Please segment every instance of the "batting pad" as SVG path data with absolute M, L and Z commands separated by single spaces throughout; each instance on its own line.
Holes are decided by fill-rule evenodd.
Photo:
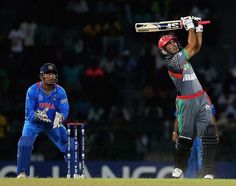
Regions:
M 204 133 L 202 139 L 202 145 L 203 149 L 202 158 L 203 158 L 202 163 L 202 176 L 204 176 L 208 174 L 210 174 L 214 175 L 215 167 L 215 157 L 217 145 L 217 141 L 216 130 L 215 125 L 211 124 L 205 128 Z
M 18 143 L 17 160 L 17 175 L 21 173 L 21 172 L 25 172 L 28 176 L 30 173 L 30 165 L 31 155 L 33 147 L 34 138 L 32 137 L 27 136 L 23 136 L 19 139 Z

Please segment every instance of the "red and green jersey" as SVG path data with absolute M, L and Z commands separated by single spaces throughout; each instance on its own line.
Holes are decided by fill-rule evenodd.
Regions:
M 172 58 L 167 60 L 167 64 L 168 72 L 170 76 L 173 81 L 175 86 L 177 89 L 178 95 L 191 95 L 196 93 L 200 91 L 202 91 L 202 87 L 193 69 L 191 64 L 188 61 L 189 57 L 185 49 L 184 49 L 179 52 L 175 54 Z

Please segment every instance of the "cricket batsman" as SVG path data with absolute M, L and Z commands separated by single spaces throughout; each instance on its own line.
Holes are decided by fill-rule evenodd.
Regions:
M 176 105 L 176 109 L 178 113 L 178 131 L 179 135 L 176 143 L 175 158 L 174 169 L 172 173 L 172 178 L 180 178 L 187 167 L 189 154 L 194 140 L 198 137 L 202 140 L 202 169 L 201 173 L 203 178 L 214 179 L 215 156 L 217 141 L 216 129 L 214 124 L 212 122 L 211 102 L 207 94 L 203 89 L 189 61 L 191 58 L 199 52 L 202 45 L 202 40 L 203 26 L 199 24 L 195 26 L 194 22 L 198 22 L 202 18 L 187 16 L 181 18 L 182 23 L 188 34 L 187 44 L 183 49 L 177 40 L 176 36 L 169 34 L 161 36 L 158 42 L 158 47 L 160 52 L 165 58 L 168 72 L 177 90 Z
M 34 143 L 37 137 L 41 132 L 46 134 L 49 138 L 64 155 L 66 155 L 67 147 L 67 133 L 65 128 L 62 123 L 66 120 L 69 112 L 69 105 L 66 92 L 61 86 L 57 84 L 58 78 L 58 72 L 55 65 L 51 63 L 45 63 L 40 69 L 39 77 L 41 82 L 36 83 L 29 87 L 26 94 L 25 109 L 25 120 L 21 136 L 18 142 L 17 159 L 17 178 L 26 178 L 30 173 L 30 165 L 31 155 Z

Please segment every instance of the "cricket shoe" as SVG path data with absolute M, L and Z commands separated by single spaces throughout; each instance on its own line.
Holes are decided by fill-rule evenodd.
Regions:
M 174 168 L 174 169 L 172 173 L 172 178 L 181 178 L 182 174 L 183 176 L 183 171 L 182 170 L 178 168 Z
M 204 176 L 204 179 L 213 179 L 214 177 L 214 175 L 210 174 L 208 174 Z
M 20 173 L 17 177 L 17 179 L 20 178 L 27 178 L 27 176 L 25 172 Z

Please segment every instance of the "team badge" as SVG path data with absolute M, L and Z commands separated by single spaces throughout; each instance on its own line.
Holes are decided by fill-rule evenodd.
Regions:
M 38 98 L 40 102 L 41 101 L 43 100 L 43 96 L 40 94 Z
M 206 110 L 210 110 L 212 108 L 207 104 L 206 103 L 205 108 Z
M 51 65 L 49 65 L 48 68 L 48 70 L 53 70 L 53 66 Z

